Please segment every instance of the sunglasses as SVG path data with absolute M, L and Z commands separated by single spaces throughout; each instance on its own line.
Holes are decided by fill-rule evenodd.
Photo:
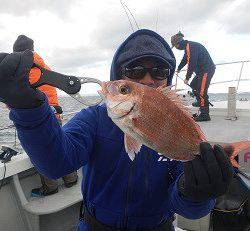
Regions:
M 169 75 L 170 77 L 170 69 L 168 68 L 152 67 L 154 68 L 147 68 L 140 66 L 136 66 L 138 67 L 128 68 L 124 68 L 122 71 L 122 75 L 127 77 L 131 79 L 139 79 L 137 80 L 143 79 L 146 74 L 146 73 L 150 73 L 150 74 L 153 79 L 160 80 L 164 80 L 168 78 Z

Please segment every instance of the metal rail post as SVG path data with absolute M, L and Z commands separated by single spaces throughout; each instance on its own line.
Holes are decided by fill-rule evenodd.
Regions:
M 229 120 L 237 120 L 236 111 L 236 87 L 229 87 L 228 90 L 228 103 L 227 107 L 228 111 L 227 110 L 227 115 L 226 119 Z

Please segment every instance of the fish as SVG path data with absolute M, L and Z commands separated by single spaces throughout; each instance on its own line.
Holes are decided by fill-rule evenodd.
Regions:
M 115 81 L 103 82 L 102 89 L 99 93 L 106 104 L 108 115 L 111 119 L 124 133 L 124 139 L 125 149 L 132 161 L 135 157 L 138 152 L 143 144 L 163 155 L 172 159 L 186 161 L 194 159 L 199 153 L 199 144 L 206 139 L 198 124 L 192 118 L 191 114 L 175 92 L 165 85 L 157 88 L 126 80 L 119 80 Z
M 106 104 L 108 115 L 111 119 L 124 133 L 124 141 L 125 149 L 131 160 L 134 160 L 135 156 L 140 150 L 143 144 L 162 155 L 171 159 L 183 161 L 188 161 L 193 160 L 196 156 L 200 155 L 200 142 L 208 142 L 198 123 L 195 122 L 189 109 L 180 98 L 178 94 L 169 87 L 165 85 L 155 88 L 128 80 L 117 80 L 102 83 L 102 90 L 98 91 Z M 240 167 L 235 159 L 239 152 L 250 147 L 250 141 L 242 141 L 233 143 L 221 145 L 224 149 L 230 158 L 231 162 L 234 167 Z

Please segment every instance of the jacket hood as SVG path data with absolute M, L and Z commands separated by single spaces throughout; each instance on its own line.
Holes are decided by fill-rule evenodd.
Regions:
M 111 81 L 120 79 L 118 72 L 121 66 L 127 65 L 132 62 L 140 58 L 144 57 L 148 57 L 155 58 L 165 63 L 169 66 L 170 70 L 170 75 L 167 80 L 167 84 L 170 85 L 173 77 L 176 65 L 176 60 L 174 55 L 169 45 L 165 40 L 165 39 L 155 32 L 147 29 L 141 29 L 131 34 L 119 47 L 114 55 L 111 67 L 110 76 Z

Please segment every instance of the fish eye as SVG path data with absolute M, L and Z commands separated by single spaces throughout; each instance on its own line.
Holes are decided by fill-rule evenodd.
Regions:
M 127 85 L 123 85 L 119 87 L 119 92 L 124 95 L 129 94 L 131 92 L 131 88 Z

